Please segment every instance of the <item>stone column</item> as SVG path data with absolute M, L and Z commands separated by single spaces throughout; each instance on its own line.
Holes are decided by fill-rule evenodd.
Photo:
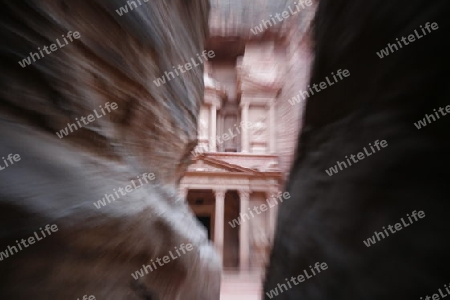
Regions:
M 179 190 L 179 194 L 181 198 L 185 201 L 187 201 L 187 197 L 189 189 L 190 188 L 184 187 L 180 187 Z
M 221 256 L 222 264 L 223 262 L 224 232 L 224 216 L 225 210 L 224 206 L 225 196 L 226 190 L 222 189 L 214 190 L 215 196 L 215 215 L 214 238 L 214 243 L 217 249 Z
M 275 122 L 275 99 L 274 99 L 270 102 L 269 107 L 269 153 L 271 154 L 275 154 L 276 152 L 276 148 L 275 150 L 276 145 L 276 141 Z
M 249 115 L 248 117 L 249 111 L 249 104 L 247 103 L 243 103 L 245 104 L 241 104 L 242 109 L 241 112 L 241 120 L 243 125 L 241 129 L 242 145 L 241 144 L 242 150 L 242 152 L 249 152 L 249 130 L 247 124 L 249 120 Z
M 216 120 L 217 129 L 216 136 L 218 135 L 219 137 L 222 136 L 222 135 L 224 131 L 224 118 L 222 114 L 217 114 L 216 112 L 216 116 L 217 122 Z M 218 140 L 220 141 L 216 140 L 216 151 L 218 152 L 222 152 L 224 151 L 223 147 L 223 143 L 222 139 Z
M 266 192 L 268 201 L 270 202 L 273 207 L 269 207 L 269 220 L 268 218 L 269 226 L 269 233 L 268 233 L 271 244 L 273 244 L 277 217 L 277 213 L 278 207 L 280 203 L 279 199 L 273 200 L 272 197 L 273 195 L 275 199 L 278 195 L 278 189 L 276 188 L 271 188 L 270 190 Z M 275 204 L 275 201 L 277 201 L 278 205 L 276 205 Z
M 217 151 L 216 146 L 216 142 L 217 116 L 217 110 L 216 106 L 212 104 L 210 107 L 210 145 L 209 143 L 210 148 L 210 152 L 215 152 Z
M 249 244 L 250 235 L 249 237 L 249 227 L 251 220 L 243 219 L 242 217 L 244 213 L 250 217 L 251 217 L 248 210 L 249 206 L 249 195 L 250 195 L 249 191 L 239 190 L 240 202 L 240 212 L 241 222 L 239 236 L 240 248 L 239 246 L 240 252 L 240 271 L 247 271 L 249 268 L 249 259 L 250 261 L 249 253 L 250 249 Z

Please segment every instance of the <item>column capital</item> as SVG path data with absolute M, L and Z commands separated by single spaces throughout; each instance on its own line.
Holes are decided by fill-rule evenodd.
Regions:
M 188 194 L 189 190 L 189 188 L 187 187 L 180 187 L 179 190 L 179 194 L 183 199 L 184 200 L 185 200 Z
M 250 103 L 246 101 L 245 102 L 241 101 L 239 105 L 239 106 L 243 108 L 247 108 L 248 109 L 250 105 Z
M 248 200 L 248 198 L 249 200 L 250 190 L 238 190 L 239 195 L 242 201 L 243 200 Z
M 218 189 L 213 189 L 213 193 L 214 193 L 217 200 L 217 198 L 224 199 L 226 191 L 228 191 L 224 188 L 220 188 Z
M 276 187 L 270 187 L 266 192 L 268 198 L 269 198 L 273 195 L 276 195 L 279 191 L 280 190 Z

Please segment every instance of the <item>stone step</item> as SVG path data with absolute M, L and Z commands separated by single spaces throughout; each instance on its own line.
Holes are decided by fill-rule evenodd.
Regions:
M 262 278 L 260 274 L 248 273 L 229 273 L 225 272 L 222 277 L 221 294 L 220 300 L 261 300 L 262 290 Z

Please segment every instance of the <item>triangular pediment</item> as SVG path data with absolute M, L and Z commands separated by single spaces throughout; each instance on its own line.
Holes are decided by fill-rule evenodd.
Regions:
M 255 174 L 260 172 L 254 170 L 233 164 L 213 158 L 202 155 L 193 159 L 192 162 L 188 167 L 187 172 L 198 172 L 229 173 Z

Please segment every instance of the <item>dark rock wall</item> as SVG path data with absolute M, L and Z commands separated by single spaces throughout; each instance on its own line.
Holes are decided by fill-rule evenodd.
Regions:
M 450 116 L 442 116 L 418 131 L 414 123 L 442 107 L 449 105 L 448 71 L 449 65 L 447 39 L 450 31 L 448 15 L 450 6 L 448 1 L 376 1 L 322 0 L 319 4 L 313 31 L 314 56 L 310 84 L 319 83 L 339 69 L 348 69 L 351 75 L 308 99 L 298 149 L 287 187 L 292 197 L 280 206 L 275 242 L 265 284 L 265 293 L 297 276 L 317 262 L 328 264 L 327 270 L 281 293 L 276 299 L 334 300 L 363 299 L 416 299 L 437 293 L 449 282 L 449 265 L 446 261 L 450 248 L 448 241 L 450 206 L 448 200 L 449 139 Z M 347 156 L 361 152 L 376 140 L 386 140 L 389 146 L 329 177 L 325 171 Z M 362 242 L 384 227 L 401 223 L 401 218 L 408 222 L 407 214 L 411 215 L 414 210 L 426 212 L 424 218 L 368 247 Z M 416 29 L 423 37 L 381 59 L 375 53 L 401 37 L 413 34 Z M 439 29 L 424 36 L 421 29 L 428 22 L 438 22 Z

